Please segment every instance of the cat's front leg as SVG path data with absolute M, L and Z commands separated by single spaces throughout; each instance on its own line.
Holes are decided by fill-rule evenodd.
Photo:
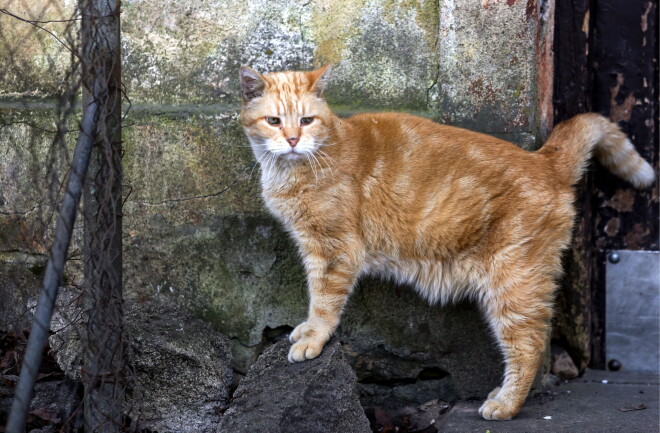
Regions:
M 293 344 L 289 352 L 288 358 L 290 362 L 298 362 L 317 357 L 321 352 L 324 346 L 336 329 L 339 323 L 342 311 L 347 301 L 356 279 L 356 274 L 350 265 L 319 259 L 313 260 L 307 259 L 306 266 L 310 299 L 308 317 L 306 321 L 298 325 L 290 335 L 290 340 Z

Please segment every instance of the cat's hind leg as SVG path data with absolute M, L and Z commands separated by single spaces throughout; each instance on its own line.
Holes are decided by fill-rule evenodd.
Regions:
M 554 285 L 551 279 L 536 281 L 532 284 L 518 284 L 510 286 L 504 291 L 486 297 L 484 309 L 492 329 L 504 354 L 505 370 L 502 386 L 493 390 L 479 409 L 479 413 L 487 420 L 508 420 L 517 415 L 524 403 L 538 370 L 546 342 L 552 314 L 551 302 L 553 297 Z

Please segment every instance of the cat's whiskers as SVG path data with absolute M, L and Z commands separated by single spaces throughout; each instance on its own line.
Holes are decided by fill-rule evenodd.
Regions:
M 320 148 L 332 147 L 336 145 L 341 143 L 341 141 L 335 141 L 333 142 L 325 143 L 320 146 Z
M 269 152 L 269 157 L 266 162 L 268 162 L 264 166 L 265 171 L 264 172 L 265 176 L 271 179 L 276 179 L 279 172 L 279 168 L 277 166 L 279 160 L 279 156 L 275 153 Z
M 255 163 L 255 166 L 253 166 L 253 170 L 251 171 L 250 176 L 251 176 L 254 170 L 254 167 L 256 167 L 256 165 L 260 165 L 264 162 L 263 160 L 268 157 L 268 152 L 265 152 L 258 156 Z
M 267 164 L 268 159 L 271 153 L 266 151 L 259 156 L 257 158 L 255 165 L 252 170 L 250 174 L 250 178 L 252 176 L 254 169 L 258 164 L 260 168 L 263 172 L 263 166 Z
M 320 148 L 315 151 L 318 153 L 319 157 L 320 156 L 331 165 L 332 165 L 332 167 L 336 169 L 335 159 L 325 152 Z
M 314 151 L 310 151 L 309 154 L 318 165 L 320 173 L 323 174 L 323 167 L 321 163 L 316 156 Z
M 323 168 L 320 163 L 316 157 L 313 152 L 309 152 L 310 159 L 314 165 L 318 166 L 318 168 L 316 171 L 317 177 L 320 172 L 322 177 L 323 173 Z M 317 185 L 318 187 L 318 176 L 316 180 Z
M 269 157 L 267 168 L 269 171 L 273 171 L 276 169 L 277 163 L 279 158 L 277 154 L 271 152 L 270 155 L 270 159 Z
M 258 165 L 261 173 L 262 172 L 268 167 L 264 167 L 268 160 L 271 153 L 266 151 L 256 158 L 256 161 L 250 172 L 250 180 L 252 180 L 252 175 L 254 174 L 254 170 Z M 258 181 L 258 177 L 254 177 L 254 181 Z
M 274 162 L 274 160 L 276 157 L 272 152 L 266 151 L 259 159 L 260 164 L 260 168 L 262 172 L 266 172 L 270 171 L 271 167 Z M 261 160 L 262 158 L 263 156 L 263 160 Z
M 313 153 L 315 160 L 319 161 L 319 165 L 323 167 L 324 171 L 326 168 L 332 172 L 332 167 L 326 158 L 317 150 Z
M 332 174 L 333 180 L 335 180 L 335 172 L 337 169 L 334 159 L 331 157 L 326 153 L 319 149 L 317 149 L 318 156 L 325 162 L 327 167 L 330 171 L 331 176 Z
M 310 153 L 306 152 L 304 152 L 303 155 L 305 155 L 315 176 L 315 185 L 318 186 L 318 175 L 315 167 L 314 164 L 310 158 Z
M 251 183 L 253 181 L 253 176 L 255 168 L 259 165 L 259 161 L 257 159 L 253 165 L 250 171 L 248 178 L 249 183 Z M 252 185 L 253 184 L 249 184 L 250 188 Z M 255 180 L 256 178 L 256 177 L 254 178 Z

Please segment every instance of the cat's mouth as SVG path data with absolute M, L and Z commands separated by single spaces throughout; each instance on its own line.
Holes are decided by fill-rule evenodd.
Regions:
M 285 152 L 280 153 L 278 156 L 283 159 L 289 161 L 298 160 L 304 157 L 304 154 L 301 152 L 296 152 L 294 147 L 291 149 Z

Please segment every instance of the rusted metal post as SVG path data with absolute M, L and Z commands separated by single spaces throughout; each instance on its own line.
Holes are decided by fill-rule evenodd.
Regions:
M 85 89 L 84 100 L 96 102 L 100 108 L 97 127 L 97 140 L 91 157 L 84 195 L 84 210 L 85 234 L 84 238 L 86 331 L 83 342 L 84 364 L 82 375 L 86 393 L 83 400 L 85 432 L 119 432 L 124 425 L 122 415 L 125 403 L 122 308 L 122 219 L 121 111 L 120 0 L 87 0 L 82 2 L 83 68 Z

